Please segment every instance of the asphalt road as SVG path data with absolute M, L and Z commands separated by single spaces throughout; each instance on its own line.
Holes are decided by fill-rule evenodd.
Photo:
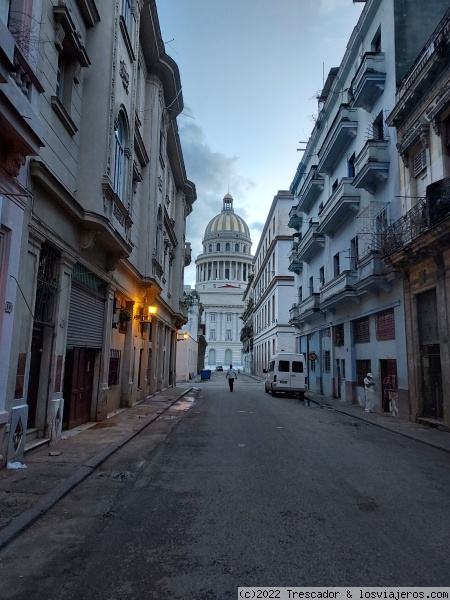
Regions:
M 296 399 L 271 397 L 263 392 L 262 384 L 244 376 L 238 377 L 233 394 L 228 391 L 224 374 L 213 374 L 213 380 L 200 384 L 194 404 L 184 401 L 135 438 L 23 535 L 0 552 L 0 599 L 5 600 L 102 600 L 157 599 L 206 600 L 236 598 L 238 586 L 450 586 L 450 483 L 448 454 L 330 410 L 305 406 Z

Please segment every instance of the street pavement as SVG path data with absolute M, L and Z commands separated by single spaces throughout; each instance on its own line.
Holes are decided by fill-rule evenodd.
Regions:
M 0 550 L 48 511 L 61 499 L 88 477 L 111 456 L 146 428 L 150 426 L 182 399 L 193 391 L 206 387 L 213 388 L 217 385 L 224 386 L 223 374 L 212 373 L 212 380 L 202 381 L 198 379 L 169 388 L 135 406 L 115 412 L 106 421 L 88 424 L 64 433 L 65 439 L 50 446 L 43 446 L 26 454 L 23 461 L 27 468 L 14 470 L 0 470 Z M 322 409 L 335 411 L 433 447 L 450 453 L 450 432 L 409 422 L 401 421 L 387 414 L 375 413 L 365 413 L 361 407 L 308 391 L 306 402 Z M 241 374 L 238 379 L 251 379 L 263 382 L 259 377 Z

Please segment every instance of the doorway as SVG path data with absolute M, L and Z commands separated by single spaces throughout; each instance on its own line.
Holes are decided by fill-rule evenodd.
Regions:
M 41 365 L 44 341 L 44 326 L 35 326 L 34 325 L 32 335 L 30 361 L 29 378 L 28 391 L 27 395 L 28 413 L 27 428 L 29 429 L 35 427 L 36 414 L 38 399 Z
M 397 364 L 395 359 L 388 359 L 384 360 L 380 360 L 381 388 L 382 411 L 391 413 L 398 417 L 398 410 L 397 401 L 398 395 L 397 372 Z
M 91 420 L 91 406 L 92 402 L 95 358 L 97 350 L 89 348 L 73 348 L 66 351 L 66 362 L 64 382 L 64 397 L 66 400 L 64 406 L 64 411 L 63 426 L 69 429 L 73 428 Z
M 439 344 L 426 345 L 421 347 L 421 358 L 423 389 L 423 416 L 438 419 L 443 419 L 443 397 L 442 380 L 441 365 L 440 348 Z

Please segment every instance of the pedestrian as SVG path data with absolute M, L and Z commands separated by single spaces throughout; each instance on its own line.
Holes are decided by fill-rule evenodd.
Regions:
M 373 397 L 374 391 L 373 389 L 375 385 L 373 378 L 373 374 L 369 372 L 364 379 L 365 399 L 365 412 L 369 413 L 373 413 L 374 404 Z
M 230 392 L 234 392 L 233 391 L 234 380 L 237 379 L 237 375 L 236 371 L 231 364 L 230 367 L 228 371 L 227 372 L 226 377 L 228 380 L 230 391 Z

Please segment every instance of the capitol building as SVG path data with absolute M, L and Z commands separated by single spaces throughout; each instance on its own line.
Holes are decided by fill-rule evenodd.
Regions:
M 207 343 L 205 362 L 205 369 L 214 369 L 219 365 L 227 368 L 231 363 L 236 368 L 242 368 L 243 361 L 240 337 L 242 326 L 241 317 L 244 311 L 243 297 L 252 269 L 251 241 L 249 229 L 244 220 L 234 212 L 232 195 L 225 194 L 222 211 L 209 221 L 203 239 L 203 253 L 198 256 L 196 262 L 196 289 L 204 309 L 202 321 L 205 325 L 205 335 Z

